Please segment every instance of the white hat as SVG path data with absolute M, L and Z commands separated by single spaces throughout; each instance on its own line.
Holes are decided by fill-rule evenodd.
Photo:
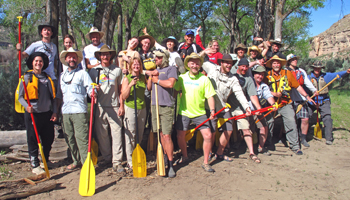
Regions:
M 91 41 L 90 34 L 93 33 L 99 33 L 100 34 L 100 38 L 102 38 L 104 36 L 104 32 L 99 31 L 96 27 L 92 27 L 90 30 L 90 32 L 86 34 L 86 37 L 90 39 Z
M 78 51 L 74 50 L 71 46 L 68 50 L 63 50 L 60 55 L 60 61 L 64 64 L 68 66 L 68 64 L 65 59 L 66 59 L 66 55 L 69 53 L 76 53 L 78 58 L 77 64 L 79 64 L 83 59 L 83 55 L 81 51 L 77 50 Z

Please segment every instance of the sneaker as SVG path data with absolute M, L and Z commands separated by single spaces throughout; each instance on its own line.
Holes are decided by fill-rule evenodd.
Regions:
M 177 175 L 176 174 L 174 170 L 173 167 L 169 167 L 168 176 L 169 178 L 173 178 Z
M 203 163 L 201 166 L 206 172 L 215 172 L 215 170 L 210 166 L 212 165 L 206 164 Z
M 35 175 L 39 175 L 45 173 L 45 171 L 39 166 L 37 167 L 36 167 L 32 169 L 32 173 L 37 174 Z
M 305 147 L 310 147 L 310 146 L 306 140 L 306 135 L 301 135 L 301 144 Z
M 326 141 L 327 146 L 328 145 L 332 145 L 333 142 L 331 141 Z
M 303 152 L 299 149 L 295 150 L 292 151 L 297 155 L 303 155 Z
M 112 170 L 113 168 L 113 171 L 120 173 L 125 172 L 125 171 L 124 167 L 120 164 L 118 165 L 113 166 Z

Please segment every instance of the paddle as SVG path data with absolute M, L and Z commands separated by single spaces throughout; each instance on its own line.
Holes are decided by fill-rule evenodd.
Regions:
M 267 116 L 272 112 L 273 112 L 273 108 L 271 108 L 267 110 L 271 110 L 267 113 L 261 118 L 255 121 L 257 122 L 254 123 L 257 123 L 261 120 Z M 276 103 L 278 102 L 274 102 L 278 105 L 273 105 L 273 107 L 275 107 L 280 108 L 284 106 L 283 104 L 284 104 L 288 103 L 285 101 L 283 101 L 279 104 Z
M 30 113 L 31 115 L 32 122 L 38 144 L 38 145 L 42 159 L 44 166 L 47 178 L 50 178 L 50 175 L 47 164 L 43 150 L 38 133 L 34 117 L 33 113 Z M 31 107 L 31 103 L 30 102 L 28 93 L 27 88 L 25 83 L 24 78 L 25 77 L 21 76 L 21 80 L 23 84 L 24 89 L 27 101 L 28 106 Z
M 145 153 L 139 144 L 138 126 L 137 111 L 136 92 L 136 88 L 134 84 L 134 95 L 135 115 L 135 125 L 136 137 L 136 141 L 137 145 L 132 154 L 133 174 L 134 177 L 141 178 L 146 177 L 147 173 L 146 157 Z M 133 76 L 130 78 L 134 78 Z
M 199 125 L 193 129 L 186 131 L 185 140 L 188 141 L 192 138 L 196 130 L 204 124 L 210 120 L 210 118 L 209 118 L 203 122 Z M 214 114 L 214 117 L 225 109 L 227 108 L 231 108 L 231 107 L 227 102 L 225 107 L 224 107 Z
M 95 137 L 92 137 L 91 148 L 91 153 L 93 165 L 96 165 L 98 161 L 98 144 L 94 138 Z M 98 85 L 99 84 L 100 74 L 100 70 L 101 72 L 102 68 L 94 68 L 98 71 L 97 80 L 96 84 Z M 95 116 L 93 116 L 93 121 L 89 123 L 93 123 L 93 126 L 94 128 Z M 98 100 L 98 97 L 96 97 L 96 104 Z M 95 113 L 95 109 L 93 112 Z M 96 107 L 93 108 L 96 109 Z
M 20 103 L 18 100 L 19 94 L 19 87 L 21 83 L 21 54 L 22 54 L 21 50 L 18 51 L 19 67 L 19 78 L 18 85 L 16 89 L 15 96 L 15 109 L 17 113 L 24 113 L 24 108 Z M 22 16 L 18 16 L 17 19 L 18 17 L 18 42 L 21 43 L 21 24 Z
M 160 140 L 160 131 L 159 114 L 159 110 L 158 97 L 158 93 L 157 84 L 154 84 L 155 88 L 156 107 L 157 123 L 157 135 L 158 139 L 157 154 L 157 172 L 159 176 L 165 176 L 165 165 L 164 160 L 163 149 Z
M 88 152 L 87 157 L 82 167 L 80 174 L 79 190 L 79 194 L 82 196 L 90 196 L 94 195 L 95 191 L 95 170 L 91 157 L 91 148 L 92 128 L 92 124 L 95 99 L 94 94 L 95 96 L 95 88 L 96 84 L 92 83 L 93 87 L 91 99 L 90 119 L 89 130 L 88 148 Z
M 318 91 L 318 93 L 322 91 L 326 88 L 337 79 L 341 77 L 338 75 L 337 75 L 333 80 L 326 84 L 323 88 Z M 298 105 L 296 113 L 298 113 L 301 109 L 308 101 L 307 100 L 302 103 Z M 310 97 L 312 99 L 315 95 L 315 94 Z
M 322 131 L 319 124 L 319 108 L 317 105 L 317 122 L 314 128 L 314 134 L 317 138 L 322 139 Z M 318 95 L 317 97 L 317 104 L 318 102 Z

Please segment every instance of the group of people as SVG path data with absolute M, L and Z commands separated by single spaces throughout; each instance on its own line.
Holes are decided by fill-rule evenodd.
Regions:
M 118 53 L 100 40 L 105 34 L 93 26 L 86 36 L 92 43 L 84 48 L 83 52 L 73 48 L 74 38 L 68 34 L 62 39 L 65 49 L 58 55 L 56 45 L 50 41 L 57 35 L 57 28 L 46 24 L 37 27 L 42 40 L 32 43 L 22 54 L 22 58 L 27 58 L 26 63 L 29 69 L 25 74 L 24 78 L 27 85 L 31 107 L 27 104 L 22 85 L 19 89 L 19 101 L 25 108 L 25 123 L 27 131 L 28 150 L 31 162 L 32 172 L 36 174 L 43 173 L 38 157 L 38 147 L 29 113 L 33 113 L 44 149 L 44 153 L 50 167 L 49 155 L 54 138 L 54 122 L 61 116 L 64 135 L 72 156 L 73 163 L 67 166 L 66 170 L 73 170 L 86 161 L 88 148 L 88 115 L 87 96 L 93 96 L 98 107 L 94 113 L 94 125 L 95 137 L 103 159 L 97 166 L 111 166 L 115 172 L 123 172 L 127 169 L 132 169 L 132 153 L 137 143 L 141 143 L 145 127 L 151 127 L 151 134 L 156 133 L 159 126 L 159 136 L 163 148 L 168 177 L 175 177 L 173 154 L 174 146 L 171 135 L 174 126 L 177 131 L 177 140 L 182 156 L 176 163 L 181 164 L 188 162 L 186 135 L 189 129 L 190 124 L 201 125 L 198 129 L 203 138 L 203 151 L 204 157 L 202 168 L 208 172 L 215 172 L 209 161 L 214 158 L 230 162 L 234 160 L 223 153 L 236 126 L 249 150 L 249 158 L 256 163 L 261 162 L 254 150 L 253 139 L 253 132 L 259 133 L 257 153 L 270 155 L 267 146 L 272 145 L 271 139 L 274 127 L 274 117 L 282 115 L 284 130 L 291 150 L 297 155 L 302 155 L 301 146 L 309 147 L 306 137 L 309 125 L 308 120 L 316 108 L 320 109 L 325 129 L 326 144 L 331 145 L 333 141 L 332 132 L 332 122 L 330 110 L 330 100 L 327 89 L 317 92 L 338 75 L 342 76 L 348 74 L 350 70 L 334 73 L 320 72 L 324 67 L 320 61 L 312 64 L 313 72 L 309 75 L 302 69 L 298 67 L 298 56 L 291 54 L 286 57 L 279 51 L 283 45 L 280 40 L 264 41 L 257 39 L 262 44 L 248 48 L 243 44 L 239 44 L 234 50 L 234 54 L 223 54 L 219 52 L 219 42 L 213 39 L 205 49 L 201 43 L 197 28 L 196 40 L 198 44 L 194 43 L 194 33 L 191 29 L 185 33 L 184 42 L 180 43 L 175 37 L 170 36 L 159 43 L 143 29 L 144 36 L 130 38 L 126 49 Z M 239 115 L 246 115 L 236 121 L 230 120 L 220 126 L 221 134 L 216 152 L 212 152 L 219 117 L 226 119 Z M 265 116 L 259 110 L 273 104 L 271 115 Z M 124 150 L 125 145 L 126 166 L 122 166 Z M 17 51 L 22 50 L 22 44 L 16 44 Z M 59 76 L 55 76 L 54 68 L 60 70 Z M 298 105 L 302 105 L 301 111 L 295 114 Z M 92 83 L 97 83 L 96 89 L 92 88 Z M 63 65 L 60 69 L 58 59 Z M 302 104 L 307 100 L 309 104 Z M 211 119 L 203 124 L 207 118 Z

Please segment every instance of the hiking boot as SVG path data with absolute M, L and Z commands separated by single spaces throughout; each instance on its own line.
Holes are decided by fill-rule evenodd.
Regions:
M 301 134 L 303 135 L 300 136 L 301 140 L 301 144 L 305 147 L 310 147 L 310 146 L 306 140 L 306 135 Z
M 120 164 L 113 166 L 113 168 L 112 168 L 114 172 L 120 173 L 125 172 L 125 171 L 124 167 Z
M 169 178 L 173 178 L 177 175 L 176 174 L 174 170 L 173 167 L 169 167 L 168 176 Z
M 295 150 L 292 151 L 297 155 L 303 155 L 303 152 L 299 149 Z
M 39 175 L 45 173 L 45 171 L 39 166 L 37 167 L 36 167 L 32 169 L 32 173 L 37 174 L 35 175 Z
M 333 142 L 331 141 L 326 141 L 327 146 L 328 145 L 332 145 Z
M 210 166 L 212 165 L 206 164 L 203 163 L 201 166 L 206 172 L 215 172 L 215 170 Z

